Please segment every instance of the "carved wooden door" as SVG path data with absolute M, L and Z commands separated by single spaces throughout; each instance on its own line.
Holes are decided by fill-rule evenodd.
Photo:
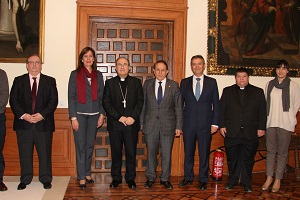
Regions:
M 152 68 L 154 63 L 159 60 L 165 60 L 169 66 L 169 73 L 168 77 L 172 79 L 172 60 L 173 22 L 168 21 L 134 20 L 111 18 L 92 17 L 90 20 L 90 30 L 89 35 L 90 45 L 96 52 L 98 70 L 102 72 L 105 81 L 106 80 L 116 75 L 115 68 L 115 60 L 119 57 L 125 57 L 129 59 L 130 63 L 130 75 L 139 78 L 143 84 L 145 80 L 153 77 L 153 72 Z M 109 172 L 111 167 L 111 154 L 108 135 L 105 124 L 98 132 L 96 137 L 95 148 L 92 165 L 92 172 Z M 147 152 L 144 138 L 142 133 L 140 131 L 137 146 L 137 171 L 145 171 L 146 167 Z M 124 171 L 125 161 L 125 156 L 123 151 L 123 164 L 122 168 Z M 161 171 L 161 164 L 159 160 L 157 171 Z

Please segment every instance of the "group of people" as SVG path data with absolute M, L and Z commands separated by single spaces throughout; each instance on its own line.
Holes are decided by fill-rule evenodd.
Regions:
M 130 61 L 124 57 L 120 57 L 115 61 L 116 76 L 104 82 L 102 73 L 97 71 L 95 51 L 89 47 L 85 47 L 79 55 L 76 70 L 72 71 L 69 79 L 68 92 L 68 108 L 75 141 L 77 177 L 80 189 L 85 189 L 87 184 L 94 184 L 91 174 L 91 163 L 97 129 L 103 125 L 106 118 L 110 141 L 112 162 L 111 167 L 111 188 L 117 188 L 122 182 L 122 152 L 124 147 L 126 162 L 125 180 L 129 188 L 136 189 L 136 152 L 139 130 L 144 133 L 147 150 L 146 179 L 145 188 L 151 188 L 155 182 L 157 175 L 156 168 L 158 164 L 157 155 L 161 152 L 161 165 L 160 184 L 167 189 L 174 189 L 170 181 L 172 150 L 174 138 L 183 135 L 184 147 L 184 179 L 179 183 L 179 187 L 185 187 L 194 181 L 194 161 L 196 145 L 198 141 L 199 161 L 198 181 L 200 190 L 206 190 L 209 176 L 209 158 L 212 135 L 219 130 L 223 137 L 227 158 L 229 177 L 225 189 L 230 190 L 240 183 L 246 192 L 252 192 L 251 182 L 255 156 L 258 146 L 258 138 L 266 134 L 267 156 L 266 182 L 262 185 L 262 190 L 268 190 L 273 181 L 274 169 L 276 169 L 272 192 L 278 192 L 288 156 L 288 149 L 292 134 L 297 122 L 296 115 L 300 106 L 300 89 L 297 83 L 288 78 L 289 64 L 284 60 L 280 60 L 274 69 L 276 73 L 275 78 L 267 83 L 265 95 L 263 89 L 250 85 L 248 69 L 242 68 L 237 69 L 235 75 L 235 84 L 224 89 L 220 100 L 216 79 L 204 75 L 205 61 L 201 55 L 196 55 L 191 58 L 191 68 L 193 75 L 182 80 L 180 84 L 168 78 L 168 64 L 162 60 L 157 61 L 153 67 L 154 78 L 145 81 L 143 87 L 140 79 L 130 76 Z M 39 158 L 39 179 L 46 190 L 52 187 L 51 153 L 52 135 L 54 131 L 54 112 L 56 108 L 58 99 L 55 79 L 41 73 L 42 65 L 38 55 L 29 56 L 26 62 L 28 73 L 15 78 L 10 95 L 10 106 L 15 116 L 14 123 L 14 129 L 17 133 L 21 170 L 19 190 L 25 189 L 33 179 L 32 152 L 35 144 Z M 1 124 L 0 135 L 0 191 L 8 190 L 3 181 L 4 160 L 2 153 L 5 135 L 5 117 L 4 113 L 8 98 L 8 85 L 7 77 L 4 71 L 0 70 L 1 81 L 0 96 L 0 120 Z

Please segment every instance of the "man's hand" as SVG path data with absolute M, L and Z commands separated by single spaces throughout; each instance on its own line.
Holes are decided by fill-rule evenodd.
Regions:
M 263 130 L 258 130 L 257 132 L 257 136 L 260 137 L 264 136 L 265 135 L 265 131 Z
M 32 122 L 32 123 L 36 123 L 44 119 L 43 117 L 40 113 L 36 113 L 30 116 L 33 118 L 31 118 Z
M 23 120 L 28 121 L 26 122 L 32 123 L 32 118 L 31 120 L 32 116 L 29 114 L 25 113 L 23 116 Z
M 120 117 L 119 122 L 123 123 L 124 126 L 127 126 L 126 121 L 127 118 L 125 116 L 121 116 L 123 117 Z
M 131 125 L 136 121 L 131 117 L 127 117 L 125 122 L 127 125 Z
M 178 129 L 176 129 L 175 132 L 175 137 L 179 137 L 182 133 L 182 130 Z
M 218 131 L 218 127 L 214 126 L 211 126 L 211 134 L 213 134 L 217 132 Z
M 223 137 L 225 137 L 226 133 L 227 133 L 226 128 L 220 128 L 220 132 Z

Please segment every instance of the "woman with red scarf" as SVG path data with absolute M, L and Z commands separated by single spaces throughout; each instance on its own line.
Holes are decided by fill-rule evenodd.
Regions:
M 79 180 L 79 186 L 82 190 L 86 188 L 86 183 L 93 184 L 94 182 L 90 175 L 91 169 L 92 154 L 94 149 L 94 142 L 97 131 L 97 129 L 103 125 L 104 121 L 104 114 L 105 112 L 102 106 L 102 102 L 104 83 L 102 73 L 97 70 L 95 58 L 95 51 L 89 47 L 85 47 L 81 52 L 78 59 L 78 64 L 76 70 L 72 71 L 70 76 L 68 88 L 68 105 L 69 115 L 73 129 L 76 152 L 77 179 Z

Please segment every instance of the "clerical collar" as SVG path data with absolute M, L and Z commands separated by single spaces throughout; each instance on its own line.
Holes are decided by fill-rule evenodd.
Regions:
M 122 82 L 126 81 L 128 76 L 124 77 L 126 78 L 122 78 L 119 76 L 118 75 L 120 82 Z
M 237 85 L 236 85 L 238 89 L 242 90 L 246 89 L 248 85 L 244 86 L 245 87 L 241 87 Z

